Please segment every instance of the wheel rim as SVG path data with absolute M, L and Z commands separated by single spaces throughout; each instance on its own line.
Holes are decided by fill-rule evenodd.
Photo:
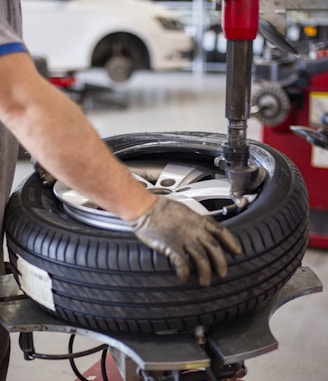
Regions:
M 230 185 L 223 171 L 211 165 L 200 165 L 192 163 L 162 160 L 153 161 L 137 160 L 125 162 L 133 176 L 151 192 L 174 200 L 183 203 L 194 211 L 202 215 L 208 215 L 217 217 L 223 220 L 228 218 L 225 207 L 234 203 L 230 197 Z M 117 231 L 132 231 L 129 225 L 112 213 L 101 209 L 89 200 L 67 186 L 61 182 L 57 181 L 54 187 L 54 193 L 57 198 L 62 204 L 67 214 L 79 221 L 91 226 Z M 254 194 L 245 196 L 251 204 L 254 201 L 257 195 Z
M 132 63 L 130 58 L 122 56 L 114 56 L 107 61 L 105 66 L 108 74 L 110 78 L 114 81 L 119 83 L 127 81 L 131 76 L 132 75 L 133 67 Z

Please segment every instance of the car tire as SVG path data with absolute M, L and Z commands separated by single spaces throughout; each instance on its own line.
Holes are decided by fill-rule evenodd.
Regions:
M 116 56 L 114 56 L 110 58 L 106 61 L 105 68 L 110 79 L 115 82 L 120 83 L 122 83 L 128 81 L 131 77 L 133 73 L 133 63 L 131 59 L 127 57 L 120 55 Z
M 12 195 L 6 210 L 5 227 L 10 258 L 16 280 L 27 294 L 50 312 L 71 323 L 91 329 L 106 331 L 150 332 L 191 330 L 198 325 L 210 326 L 224 320 L 247 313 L 273 297 L 289 279 L 300 265 L 307 246 L 309 223 L 309 209 L 306 188 L 300 172 L 290 160 L 273 148 L 259 142 L 252 141 L 250 145 L 252 160 L 266 169 L 267 173 L 266 179 L 257 197 L 247 210 L 221 222 L 238 237 L 243 247 L 243 255 L 236 257 L 226 254 L 229 273 L 223 280 L 214 275 L 210 287 L 200 287 L 195 266 L 191 263 L 191 276 L 187 283 L 181 283 L 177 278 L 173 264 L 168 259 L 139 242 L 133 233 L 125 231 L 111 231 L 90 226 L 69 216 L 50 188 L 43 187 L 36 173 L 27 178 Z M 208 133 L 187 132 L 183 133 L 139 133 L 112 137 L 104 141 L 125 163 L 135 160 L 145 160 L 149 162 L 158 158 L 186 162 L 198 162 L 205 166 L 213 166 L 214 159 L 222 153 L 220 148 L 226 139 L 225 135 Z

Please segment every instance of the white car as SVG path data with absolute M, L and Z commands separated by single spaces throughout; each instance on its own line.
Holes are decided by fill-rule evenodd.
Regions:
M 126 81 L 131 75 L 133 71 L 140 69 L 161 70 L 180 69 L 188 67 L 191 63 L 192 39 L 185 33 L 183 25 L 176 14 L 164 7 L 145 0 L 22 0 L 22 7 L 24 40 L 32 55 L 44 57 L 47 61 L 50 73 L 59 74 L 87 70 L 93 67 L 105 67 L 112 81 L 121 82 Z
M 184 25 L 186 32 L 195 40 L 195 44 L 201 46 L 203 50 L 204 58 L 207 63 L 224 63 L 226 60 L 226 54 L 227 42 L 221 27 L 221 10 L 215 10 L 213 6 L 214 0 L 211 0 L 200 2 L 192 0 L 153 0 L 153 3 L 160 4 L 177 13 Z M 263 56 L 265 42 L 263 37 L 259 33 L 257 37 L 254 41 L 253 48 L 254 56 Z M 199 12 L 201 7 L 203 7 L 203 12 Z M 210 65 L 208 69 L 212 69 Z

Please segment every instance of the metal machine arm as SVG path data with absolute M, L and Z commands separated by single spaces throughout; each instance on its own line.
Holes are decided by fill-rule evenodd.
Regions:
M 259 0 L 224 0 L 222 3 L 222 29 L 227 40 L 226 97 L 226 115 L 228 122 L 227 144 L 223 146 L 223 166 L 227 176 L 231 184 L 231 195 L 237 206 L 243 208 L 248 206 L 243 194 L 255 192 L 265 178 L 265 170 L 250 162 L 249 157 L 249 147 L 247 143 L 247 123 L 250 113 L 250 103 L 253 51 L 253 41 L 257 36 L 259 20 Z

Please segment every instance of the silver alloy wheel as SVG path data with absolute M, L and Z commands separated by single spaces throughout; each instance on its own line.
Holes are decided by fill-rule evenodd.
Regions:
M 136 179 L 142 183 L 148 190 L 156 194 L 171 198 L 186 205 L 199 214 L 216 216 L 225 214 L 224 207 L 234 204 L 230 197 L 230 185 L 223 171 L 213 167 L 208 167 L 196 164 L 161 161 L 137 161 L 126 162 L 129 169 Z M 62 203 L 67 214 L 79 221 L 95 227 L 117 231 L 130 231 L 131 229 L 128 225 L 114 214 L 101 209 L 85 197 L 58 181 L 57 181 L 54 187 L 54 192 L 56 196 Z M 250 203 L 254 201 L 257 195 L 245 195 Z

